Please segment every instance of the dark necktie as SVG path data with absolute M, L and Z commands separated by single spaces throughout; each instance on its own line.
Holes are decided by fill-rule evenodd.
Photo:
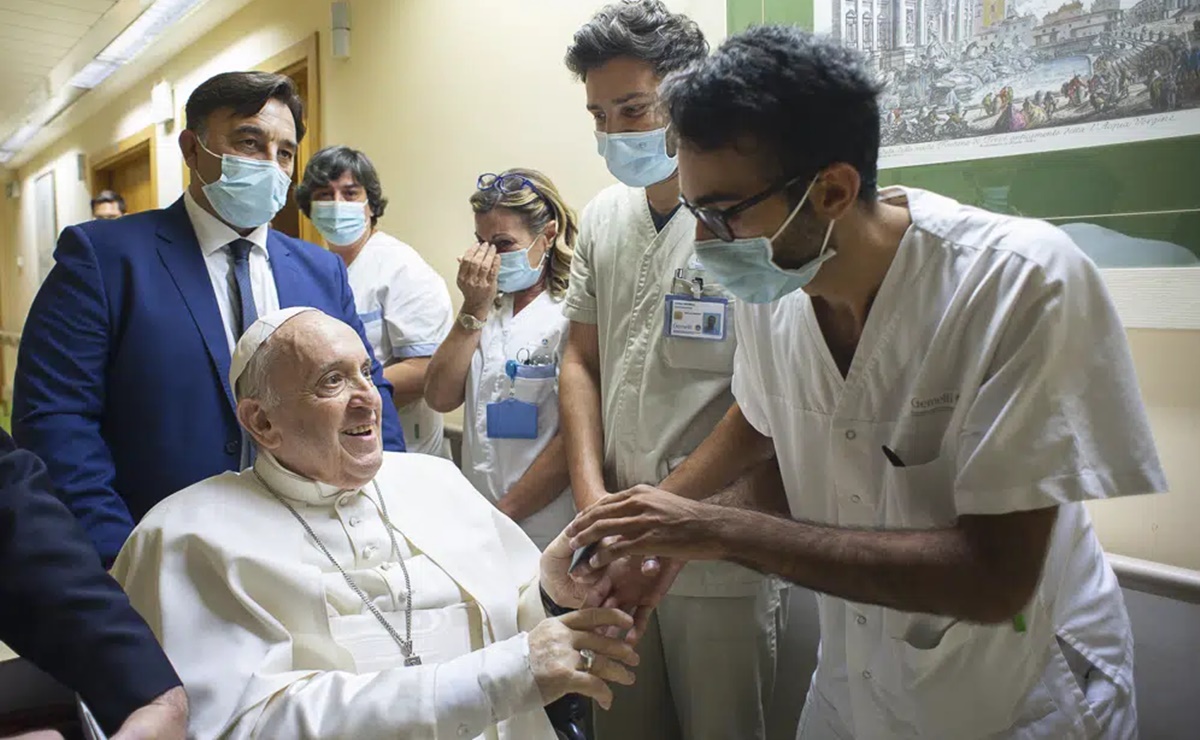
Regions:
M 258 318 L 251 282 L 248 258 L 254 243 L 244 239 L 239 239 L 227 245 L 233 261 L 233 283 L 234 295 L 231 295 L 231 303 L 236 313 L 235 320 L 235 342 Z
M 233 261 L 233 274 L 231 304 L 235 314 L 234 318 L 235 342 L 258 318 L 251 282 L 248 257 L 254 243 L 244 239 L 238 239 L 228 245 L 229 252 Z M 256 451 L 251 437 L 242 430 L 242 445 L 241 468 L 245 469 L 253 465 Z

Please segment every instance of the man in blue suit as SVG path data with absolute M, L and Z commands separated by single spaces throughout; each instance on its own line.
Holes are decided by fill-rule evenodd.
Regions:
M 303 108 L 292 80 L 282 75 L 242 72 L 217 75 L 200 85 L 188 100 L 180 147 L 192 175 L 186 195 L 167 209 L 69 227 L 60 235 L 53 268 L 34 301 L 24 329 L 15 379 L 14 432 L 18 443 L 46 460 L 55 486 L 88 533 L 106 565 L 111 564 L 137 521 L 165 496 L 218 473 L 248 467 L 254 451 L 237 424 L 228 376 L 232 350 L 245 327 L 278 308 L 299 305 L 316 307 L 352 326 L 365 339 L 342 261 L 330 252 L 271 230 L 268 224 L 286 202 L 298 144 L 304 135 Z M 382 434 L 385 450 L 404 451 L 402 434 L 393 405 L 385 404 L 373 434 Z M 371 375 L 387 399 L 392 393 L 377 362 Z

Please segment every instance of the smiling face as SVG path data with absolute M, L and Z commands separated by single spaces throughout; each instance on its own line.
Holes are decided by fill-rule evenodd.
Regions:
M 243 399 L 239 404 L 239 417 L 262 449 L 269 450 L 284 467 L 309 479 L 347 489 L 362 487 L 374 477 L 382 463 L 381 409 L 382 399 L 371 377 L 371 361 L 359 336 L 347 324 L 317 312 L 304 312 L 283 324 L 270 339 L 272 358 L 267 372 L 272 398 L 268 405 L 257 399 Z

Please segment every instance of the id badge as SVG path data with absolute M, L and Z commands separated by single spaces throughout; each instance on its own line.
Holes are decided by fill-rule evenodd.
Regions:
M 538 409 L 536 405 L 513 398 L 509 398 L 502 401 L 489 403 L 486 408 L 487 437 L 495 439 L 538 439 Z
M 727 335 L 726 324 L 728 313 L 728 299 L 716 297 L 698 297 L 679 295 L 667 295 L 665 301 L 664 336 L 713 341 L 724 341 Z

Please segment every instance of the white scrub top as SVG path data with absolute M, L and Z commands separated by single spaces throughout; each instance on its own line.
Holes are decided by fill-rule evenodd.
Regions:
M 450 297 L 444 280 L 408 245 L 383 232 L 375 232 L 348 268 L 348 280 L 355 298 L 356 308 L 377 359 L 384 367 L 409 358 L 430 357 L 449 333 L 453 319 Z M 443 416 L 431 410 L 422 398 L 398 410 L 408 451 L 447 457 L 443 443 Z
M 793 516 L 841 527 L 911 529 L 950 527 L 961 514 L 996 514 L 1058 506 L 1059 512 L 1037 595 L 1024 611 L 1025 633 L 1009 624 L 982 626 L 818 596 L 822 646 L 813 689 L 858 740 L 893 738 L 1094 738 L 1096 723 L 1055 637 L 1077 650 L 1129 698 L 1133 692 L 1132 637 L 1122 595 L 1080 501 L 1166 490 L 1124 332 L 1098 270 L 1062 232 L 1042 222 L 995 215 L 928 192 L 890 187 L 880 197 L 908 205 L 913 220 L 875 300 L 849 371 L 844 380 L 827 348 L 807 294 L 797 291 L 770 305 L 740 305 L 733 391 L 749 423 L 774 439 Z M 906 466 L 894 468 L 881 451 L 886 444 Z
M 470 483 L 494 502 L 498 502 L 523 475 L 559 431 L 559 414 L 557 365 L 520 366 L 514 384 L 504 372 L 509 359 L 521 361 L 539 349 L 555 358 L 561 357 L 567 339 L 569 322 L 563 315 L 563 303 L 544 291 L 514 317 L 512 296 L 501 296 L 499 305 L 490 315 L 473 355 L 466 383 L 464 414 L 463 470 Z M 492 439 L 487 436 L 487 405 L 510 397 L 510 390 L 518 400 L 538 405 L 538 435 L 536 439 Z M 544 550 L 575 516 L 573 497 L 568 486 L 557 499 L 519 524 L 534 543 Z

